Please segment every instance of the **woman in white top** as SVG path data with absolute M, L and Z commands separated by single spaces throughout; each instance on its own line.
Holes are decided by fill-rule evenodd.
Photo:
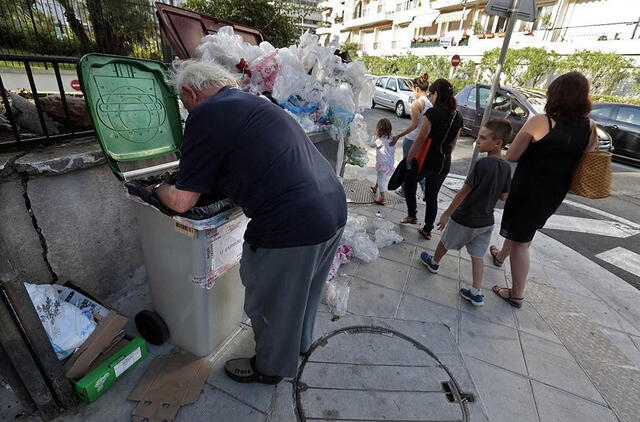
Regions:
M 411 103 L 411 123 L 405 130 L 392 137 L 392 141 L 390 145 L 395 145 L 399 139 L 404 136 L 402 147 L 403 149 L 403 157 L 406 158 L 411 147 L 420 130 L 425 111 L 433 106 L 426 96 L 429 85 L 429 77 L 426 73 L 421 76 L 412 80 L 415 100 Z M 419 182 L 424 193 L 424 178 Z M 398 193 L 404 193 L 401 189 Z

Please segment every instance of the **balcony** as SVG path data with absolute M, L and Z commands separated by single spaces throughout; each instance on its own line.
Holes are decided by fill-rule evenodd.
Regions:
M 347 29 L 377 25 L 385 23 L 393 23 L 394 12 L 384 5 L 380 4 L 378 5 L 372 5 L 362 10 L 362 15 L 349 20 L 344 23 L 344 28 Z
M 436 10 L 449 9 L 458 9 L 463 7 L 464 0 L 436 0 L 429 4 L 432 9 Z M 467 0 L 465 6 L 468 7 L 480 3 L 480 0 Z
M 332 9 L 334 6 L 334 2 L 332 1 L 322 1 L 317 4 L 317 8 L 320 10 L 325 10 Z

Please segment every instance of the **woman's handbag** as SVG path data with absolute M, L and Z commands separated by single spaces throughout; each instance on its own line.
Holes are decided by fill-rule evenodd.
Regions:
M 415 159 L 416 159 L 418 164 L 417 171 L 419 174 L 422 169 L 422 167 L 426 158 L 432 140 L 429 136 L 426 140 L 421 147 L 420 151 L 415 155 Z
M 571 193 L 587 198 L 594 199 L 599 199 L 608 197 L 611 193 L 612 163 L 612 154 L 609 152 L 596 150 L 598 151 L 585 151 L 573 171 L 570 188 Z M 595 130 L 595 124 L 591 121 L 592 132 Z
M 397 166 L 392 175 L 388 183 L 388 190 L 392 191 L 398 189 L 403 183 L 407 172 L 406 163 L 406 159 L 402 159 Z

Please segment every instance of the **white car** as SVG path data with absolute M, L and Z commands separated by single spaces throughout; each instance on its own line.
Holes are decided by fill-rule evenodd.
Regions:
M 411 80 L 403 77 L 389 76 L 379 76 L 375 82 L 375 89 L 373 99 L 372 108 L 377 105 L 393 109 L 398 117 L 403 117 L 410 113 L 411 104 L 414 100 L 413 87 Z

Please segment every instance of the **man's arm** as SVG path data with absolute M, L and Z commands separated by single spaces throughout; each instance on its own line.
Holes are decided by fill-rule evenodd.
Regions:
M 201 194 L 199 193 L 177 189 L 174 185 L 162 184 L 155 188 L 155 194 L 163 205 L 170 209 L 180 213 L 186 212 L 195 206 Z
M 462 187 L 452 201 L 449 207 L 445 210 L 437 224 L 439 230 L 443 231 L 447 224 L 450 217 L 453 213 L 464 200 L 466 197 L 472 190 L 472 186 L 466 183 L 464 183 Z

